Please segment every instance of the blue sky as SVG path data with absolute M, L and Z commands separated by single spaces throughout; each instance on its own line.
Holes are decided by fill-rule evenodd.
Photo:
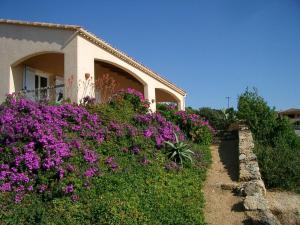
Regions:
M 204 106 L 223 108 L 227 105 L 226 96 L 231 96 L 231 106 L 236 106 L 238 95 L 244 91 L 246 87 L 257 87 L 259 92 L 270 104 L 278 109 L 283 109 L 291 107 L 300 107 L 300 0 L 212 0 L 208 1 L 190 0 L 183 1 L 167 0 L 162 1 L 156 0 L 146 1 L 142 0 L 78 1 L 63 1 L 59 0 L 43 1 L 25 0 L 27 1 L 0 0 L 0 18 L 72 24 L 77 24 L 84 27 L 178 85 L 187 91 L 187 105 L 198 108 Z

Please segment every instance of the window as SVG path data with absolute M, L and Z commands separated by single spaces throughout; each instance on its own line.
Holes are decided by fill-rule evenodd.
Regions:
M 39 75 L 35 75 L 35 89 L 37 89 L 46 88 L 48 85 L 48 79 L 49 78 L 45 77 Z M 47 90 L 36 90 L 35 93 L 35 97 L 39 99 L 43 99 L 47 98 L 48 92 Z

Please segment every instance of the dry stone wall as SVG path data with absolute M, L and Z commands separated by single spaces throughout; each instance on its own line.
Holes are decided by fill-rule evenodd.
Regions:
M 266 189 L 263 180 L 262 180 L 257 158 L 253 151 L 254 147 L 254 142 L 252 134 L 249 128 L 245 125 L 234 125 L 234 128 L 231 130 L 238 130 L 239 146 L 239 184 L 237 189 L 238 193 L 244 197 L 243 203 L 247 214 L 252 220 L 255 224 L 276 225 L 280 225 L 280 223 L 270 210 L 268 206 L 268 203 L 265 197 L 266 195 Z

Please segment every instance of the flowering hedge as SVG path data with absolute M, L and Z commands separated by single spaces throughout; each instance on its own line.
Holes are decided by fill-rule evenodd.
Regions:
M 137 155 L 143 147 L 144 141 L 136 144 L 135 139 L 139 138 L 151 140 L 159 148 L 163 147 L 165 141 L 175 142 L 175 133 L 179 134 L 183 141 L 183 136 L 178 126 L 174 125 L 159 114 L 136 114 L 133 124 L 129 123 L 119 123 L 112 120 L 107 126 L 103 126 L 102 122 L 97 114 L 91 114 L 84 107 L 67 103 L 60 105 L 49 105 L 45 103 L 37 103 L 21 97 L 9 96 L 4 104 L 0 106 L 0 192 L 11 193 L 16 202 L 20 202 L 26 194 L 34 192 L 52 196 L 59 195 L 70 195 L 72 199 L 77 200 L 76 190 L 88 185 L 90 178 L 101 173 L 100 166 L 100 153 L 95 150 L 95 146 L 100 146 L 103 141 L 108 142 L 111 138 L 124 139 L 129 143 L 130 152 Z M 118 170 L 117 160 L 112 155 L 105 159 L 105 165 L 113 171 Z M 140 100 L 141 97 L 133 93 L 133 99 L 136 95 Z M 148 162 L 145 158 L 142 162 Z
M 145 99 L 143 94 L 140 92 L 132 88 L 128 88 L 126 89 L 122 89 L 112 96 L 109 102 L 110 105 L 118 104 L 119 100 L 123 100 L 128 101 L 132 104 L 136 113 L 147 113 L 149 110 L 149 102 Z
M 175 134 L 177 134 L 178 135 L 180 140 L 182 141 L 184 140 L 184 136 L 179 127 L 171 122 L 166 120 L 161 114 L 157 113 L 151 113 L 153 114 L 137 115 L 135 116 L 135 120 L 139 125 L 143 127 L 143 132 L 145 137 L 148 138 L 152 138 L 155 142 L 157 147 L 161 147 L 163 146 L 165 141 L 175 142 L 176 140 Z
M 185 133 L 186 137 L 196 143 L 208 145 L 212 142 L 213 135 L 216 133 L 214 129 L 210 124 L 209 121 L 204 118 L 199 116 L 199 115 L 185 111 L 177 111 L 174 106 L 159 105 L 158 108 L 158 112 L 159 112 L 166 118 L 179 126 L 180 129 Z
M 194 145 L 194 163 L 190 166 L 184 168 L 169 159 L 164 148 L 164 141 L 175 142 L 175 133 L 182 140 L 186 137 L 178 126 L 171 122 L 159 113 L 149 113 L 141 94 L 130 89 L 114 97 L 107 104 L 95 105 L 92 98 L 85 98 L 80 106 L 66 103 L 59 105 L 50 105 L 46 103 L 36 103 L 26 99 L 10 95 L 0 108 L 0 221 L 6 224 L 146 224 L 204 224 L 203 211 L 204 204 L 201 186 L 210 157 L 208 148 L 201 146 Z
M 0 147 L 1 154 L 0 161 L 0 191 L 5 192 L 15 192 L 15 201 L 19 202 L 26 193 L 35 192 L 58 192 L 69 194 L 74 193 L 74 185 L 69 177 L 82 177 L 84 180 L 92 175 L 91 171 L 95 172 L 99 170 L 97 163 L 99 155 L 85 143 L 89 141 L 100 143 L 104 140 L 104 131 L 101 126 L 101 122 L 97 115 L 93 115 L 83 108 L 70 104 L 66 104 L 55 106 L 34 102 L 23 98 L 16 98 L 10 95 L 4 104 L 0 107 Z M 75 168 L 74 162 L 80 161 L 81 167 Z

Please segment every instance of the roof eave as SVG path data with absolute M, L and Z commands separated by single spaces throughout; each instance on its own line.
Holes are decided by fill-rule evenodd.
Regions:
M 186 96 L 186 92 L 157 73 L 156 73 L 149 68 L 143 65 L 123 52 L 116 48 L 112 46 L 100 38 L 86 30 L 80 26 L 74 25 L 66 25 L 50 23 L 31 22 L 16 20 L 0 19 L 0 24 L 10 24 L 28 26 L 37 26 L 50 28 L 55 29 L 61 29 L 77 31 L 78 34 L 86 39 L 99 46 L 110 53 L 129 64 L 147 74 L 157 80 L 161 82 L 181 95 Z
M 79 28 L 78 31 L 79 31 L 79 35 L 99 46 L 103 49 L 114 55 L 132 66 L 138 69 L 163 83 L 180 94 L 184 96 L 186 96 L 186 92 L 185 91 L 161 76 L 154 72 L 152 70 L 138 62 L 123 52 L 118 49 L 117 49 L 98 37 L 97 36 L 82 28 Z

